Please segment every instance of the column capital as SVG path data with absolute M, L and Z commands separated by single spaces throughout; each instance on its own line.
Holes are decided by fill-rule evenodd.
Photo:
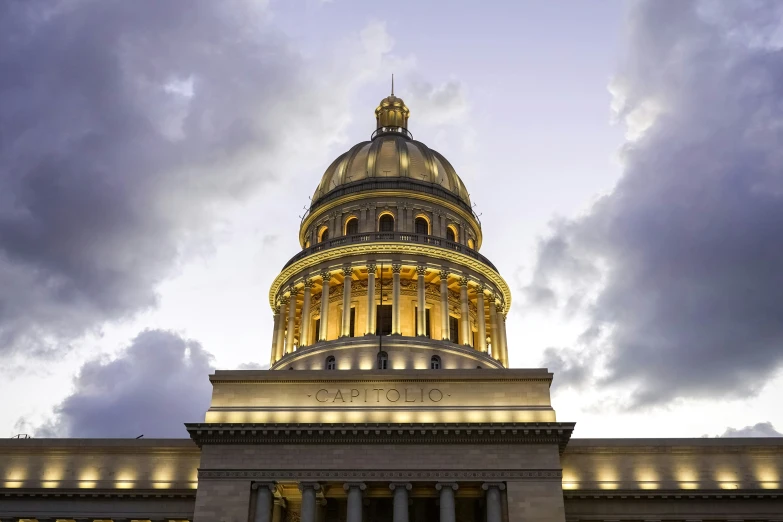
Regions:
M 301 482 L 298 484 L 298 488 L 300 492 L 305 490 L 306 489 L 312 489 L 317 492 L 321 489 L 321 487 L 320 483 L 316 482 Z
M 313 280 L 308 277 L 304 281 L 304 287 L 305 289 L 309 289 L 313 287 L 314 283 Z
M 294 297 L 293 296 L 297 295 L 298 291 L 295 285 L 294 286 L 293 284 L 288 287 L 288 291 L 290 295 L 290 296 Z
M 439 272 L 439 275 L 442 280 L 446 280 L 450 274 L 450 272 L 449 271 L 445 269 L 441 269 Z
M 482 489 L 486 491 L 490 489 L 491 488 L 496 488 L 500 490 L 504 490 L 507 488 L 506 487 L 505 483 L 501 482 L 487 482 L 483 484 L 482 485 Z
M 389 484 L 389 489 L 393 491 L 397 488 L 403 488 L 406 490 L 410 491 L 412 488 L 412 484 L 409 482 L 393 482 Z
M 392 263 L 392 272 L 395 274 L 399 274 L 401 271 L 402 265 L 399 263 Z
M 426 266 L 422 265 L 418 265 L 416 269 L 418 276 L 424 276 L 426 273 L 428 269 Z
M 364 491 L 367 487 L 365 483 L 361 482 L 346 482 L 348 483 L 344 483 L 343 487 L 345 491 L 347 491 L 352 488 L 358 488 L 362 491 Z
M 469 282 L 469 280 L 468 278 L 463 276 L 464 277 L 460 277 L 459 281 L 459 285 L 462 287 L 467 287 Z
M 440 491 L 444 488 L 450 488 L 456 491 L 459 489 L 459 485 L 457 483 L 449 482 L 437 482 L 435 488 L 436 486 L 436 490 Z
M 481 281 L 477 281 L 477 291 L 483 294 L 486 289 L 487 289 L 487 285 L 483 282 Z
M 351 265 L 347 265 L 343 267 L 342 272 L 344 277 L 348 277 L 352 276 L 353 271 L 353 267 L 349 266 Z
M 370 262 L 372 263 L 367 263 L 366 266 L 368 273 L 375 274 L 377 266 L 375 262 Z
M 281 305 L 278 303 L 276 303 L 273 308 L 273 311 L 274 315 L 279 315 L 281 310 Z
M 287 295 L 283 295 L 282 297 L 281 295 L 280 301 L 281 305 L 286 305 L 289 303 L 290 297 Z
M 320 276 L 322 277 L 325 282 L 330 280 L 331 278 L 331 272 L 328 270 L 324 270 L 320 272 Z
M 276 490 L 276 482 L 271 481 L 273 482 L 253 482 L 251 486 L 252 490 L 257 490 L 263 488 L 267 488 L 274 493 Z

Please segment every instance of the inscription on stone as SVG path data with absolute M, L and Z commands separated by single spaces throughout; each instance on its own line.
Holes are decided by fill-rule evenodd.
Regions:
M 405 387 L 407 388 L 379 388 L 319 389 L 314 395 L 316 401 L 320 403 L 406 403 L 424 403 L 428 402 L 435 403 L 442 401 L 445 395 L 437 388 Z M 313 395 L 308 393 L 308 397 Z

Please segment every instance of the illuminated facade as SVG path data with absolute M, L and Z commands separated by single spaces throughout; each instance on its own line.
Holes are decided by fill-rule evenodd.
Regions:
M 191 440 L 0 440 L 0 520 L 194 520 L 198 522 L 451 522 L 678 521 L 783 521 L 783 440 L 775 439 L 570 439 L 575 424 L 558 421 L 550 400 L 551 373 L 544 369 L 509 369 L 505 322 L 512 298 L 509 288 L 491 261 L 479 253 L 484 236 L 464 185 L 447 159 L 413 138 L 408 130 L 409 108 L 392 93 L 376 108 L 376 129 L 370 140 L 356 145 L 332 162 L 320 181 L 298 232 L 302 250 L 286 264 L 271 286 L 269 299 L 274 315 L 269 371 L 218 371 L 210 377 L 214 395 L 203 422 L 186 424 Z

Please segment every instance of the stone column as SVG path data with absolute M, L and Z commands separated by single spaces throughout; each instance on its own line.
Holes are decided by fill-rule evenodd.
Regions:
M 501 491 L 505 489 L 505 484 L 501 483 L 486 483 L 482 485 L 482 489 L 486 491 L 486 514 L 487 512 L 486 522 L 501 522 L 502 518 Z
M 317 507 L 316 496 L 317 491 L 321 488 L 320 484 L 311 482 L 303 482 L 299 484 L 299 488 L 302 493 L 302 501 L 300 517 L 300 522 L 316 522 L 316 511 Z
M 273 503 L 272 522 L 282 522 L 283 516 L 282 510 L 285 506 L 285 501 L 281 498 L 274 498 Z
M 440 522 L 456 522 L 455 505 L 454 494 L 458 487 L 457 483 L 437 483 L 436 488 L 440 493 Z
M 300 340 L 299 344 L 300 348 L 309 344 L 310 331 L 309 333 L 310 325 L 311 287 L 312 289 L 313 283 L 310 278 L 304 280 L 304 287 L 303 306 L 300 321 Z
M 271 522 L 273 498 L 273 492 L 275 488 L 275 483 L 255 483 L 251 486 L 256 492 L 256 500 L 255 515 L 252 522 Z
M 418 276 L 417 283 L 417 329 L 416 336 L 426 336 L 426 314 L 425 291 L 425 275 L 427 270 L 426 266 L 417 266 L 417 272 Z
M 278 360 L 283 357 L 284 353 L 285 332 L 286 326 L 287 307 L 289 302 L 288 296 L 283 296 L 280 301 L 280 326 L 277 332 L 276 341 L 276 359 Z
M 408 522 L 409 518 L 409 506 L 408 493 L 412 488 L 412 483 L 391 483 L 389 487 L 393 492 L 393 522 Z
M 347 522 L 362 522 L 362 511 L 363 507 L 362 496 L 362 491 L 366 489 L 366 485 L 363 483 L 344 483 L 344 488 L 347 492 Z
M 273 319 L 273 337 L 271 351 L 271 356 L 270 365 L 275 363 L 278 357 L 277 348 L 277 339 L 279 330 L 281 326 L 280 308 L 280 304 L 275 304 L 274 308 Z
M 501 362 L 504 366 L 508 367 L 509 362 L 508 359 L 508 353 L 506 331 L 506 319 L 505 310 L 502 304 L 498 311 L 498 325 L 499 337 L 501 346 L 500 351 Z
M 449 340 L 449 318 L 448 295 L 448 281 L 447 281 L 449 273 L 447 270 L 440 270 L 440 287 L 441 309 L 441 336 L 442 340 Z
M 367 296 L 367 318 L 365 335 L 374 335 L 376 330 L 375 324 L 376 320 L 375 286 L 375 281 L 376 263 L 368 263 L 367 266 L 368 275 Z
M 500 353 L 501 345 L 499 337 L 498 310 L 496 295 L 492 295 L 490 299 L 490 309 L 491 331 L 491 337 L 492 357 L 497 360 L 500 360 Z
M 469 334 L 470 336 L 470 331 L 469 310 L 467 289 L 468 283 L 468 279 L 465 277 L 461 277 L 459 281 L 460 289 L 460 295 L 461 315 L 460 322 L 461 328 L 462 344 L 466 346 L 470 345 Z
M 296 289 L 292 286 L 290 290 L 290 297 L 288 315 L 287 328 L 286 345 L 285 349 L 286 353 L 293 353 L 293 348 L 295 332 L 295 323 L 296 319 L 295 315 L 296 309 Z
M 321 274 L 323 281 L 321 301 L 320 326 L 318 336 L 318 341 L 324 341 L 327 339 L 328 329 L 328 319 L 329 297 L 329 288 L 331 275 L 329 271 L 323 271 Z
M 475 348 L 483 352 L 487 352 L 486 335 L 486 326 L 485 311 L 484 294 L 485 286 L 480 282 L 477 288 L 477 313 L 478 335 L 479 344 Z
M 393 279 L 392 313 L 392 335 L 401 335 L 400 318 L 400 280 L 401 264 L 393 263 L 392 265 Z
M 341 337 L 350 337 L 350 322 L 351 300 L 352 273 L 353 269 L 349 266 L 346 266 L 343 269 L 344 282 L 343 280 L 343 309 L 342 314 Z

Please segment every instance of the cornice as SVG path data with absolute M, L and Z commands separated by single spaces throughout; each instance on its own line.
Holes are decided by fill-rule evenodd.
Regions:
M 561 455 L 574 429 L 575 423 L 486 423 L 464 424 L 454 423 L 432 424 L 409 424 L 341 423 L 337 424 L 277 423 L 254 424 L 238 423 L 188 423 L 186 427 L 192 439 L 201 447 L 206 444 L 478 444 L 557 444 Z
M 97 489 L 75 488 L 0 488 L 0 497 L 49 497 L 68 498 L 72 497 L 87 498 L 185 498 L 195 498 L 197 486 L 194 481 L 192 489 L 138 489 L 133 488 L 125 489 Z
M 476 250 L 480 249 L 483 241 L 483 234 L 480 223 L 470 214 L 458 206 L 444 199 L 414 191 L 406 190 L 386 190 L 371 190 L 363 191 L 344 196 L 318 207 L 314 212 L 309 214 L 301 224 L 299 236 L 300 245 L 304 246 L 306 238 L 306 230 L 318 217 L 338 207 L 355 201 L 359 201 L 377 197 L 397 197 L 401 196 L 436 204 L 448 209 L 458 214 L 462 218 L 470 222 L 476 232 Z
M 199 480 L 240 479 L 286 481 L 339 481 L 343 482 L 358 481 L 458 481 L 468 481 L 543 480 L 562 481 L 562 472 L 558 469 L 533 469 L 521 470 L 513 469 L 491 470 L 487 469 L 479 470 L 363 470 L 350 469 L 316 471 L 312 470 L 286 469 L 263 470 L 219 469 L 199 469 L 198 476 Z
M 510 308 L 512 300 L 510 290 L 506 282 L 498 272 L 482 262 L 470 256 L 444 248 L 415 243 L 407 243 L 373 242 L 336 247 L 317 252 L 298 260 L 285 268 L 274 280 L 269 290 L 269 305 L 274 309 L 275 299 L 281 287 L 292 278 L 300 273 L 321 263 L 350 256 L 386 254 L 398 254 L 427 256 L 447 261 L 455 265 L 468 268 L 479 274 L 488 280 L 501 292 L 506 309 Z
M 630 500 L 649 499 L 684 500 L 707 499 L 712 500 L 721 499 L 725 500 L 758 498 L 759 499 L 783 499 L 783 493 L 779 490 L 744 489 L 728 490 L 723 489 L 711 490 L 627 490 L 573 490 L 563 489 L 564 499 L 571 500 L 576 499 L 583 500 L 592 499 L 605 501 L 610 500 Z

